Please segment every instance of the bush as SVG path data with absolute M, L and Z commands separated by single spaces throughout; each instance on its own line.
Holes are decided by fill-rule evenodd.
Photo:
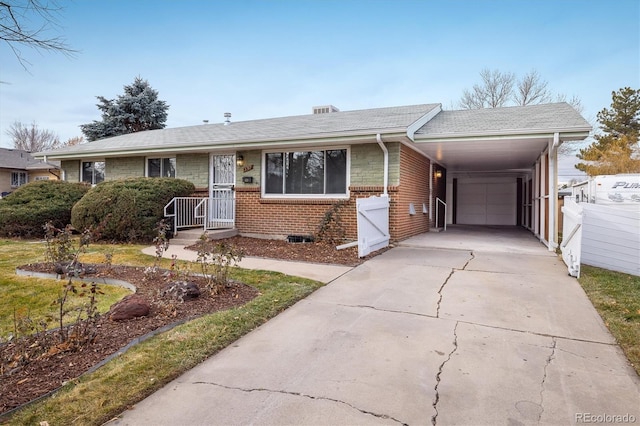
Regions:
M 50 180 L 33 182 L 22 186 L 8 196 L 0 200 L 0 236 L 9 237 L 44 237 L 44 224 L 50 221 L 56 228 L 63 228 L 71 221 L 71 210 L 74 204 L 89 190 L 89 186 L 83 183 L 74 183 Z
M 103 240 L 128 242 L 135 241 L 151 241 L 156 233 L 154 229 L 164 215 L 163 208 L 172 198 L 191 195 L 195 189 L 192 183 L 184 180 L 171 178 L 131 178 L 131 179 L 102 182 L 90 190 L 73 208 L 71 218 L 71 224 L 77 229 L 88 229 L 100 226 L 100 234 L 95 237 Z

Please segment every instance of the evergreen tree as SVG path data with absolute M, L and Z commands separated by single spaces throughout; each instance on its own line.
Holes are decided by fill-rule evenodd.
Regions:
M 124 95 L 120 95 L 115 99 L 110 100 L 97 95 L 99 102 L 96 106 L 102 113 L 102 120 L 80 125 L 83 134 L 88 141 L 93 141 L 104 138 L 147 130 L 160 129 L 164 128 L 166 124 L 168 106 L 165 102 L 158 99 L 158 92 L 150 87 L 148 82 L 140 77 L 136 77 L 132 85 L 124 86 Z
M 604 108 L 597 115 L 602 133 L 594 136 L 595 141 L 586 148 L 581 149 L 577 157 L 584 162 L 576 164 L 576 168 L 585 172 L 590 176 L 606 174 L 631 173 L 640 173 L 640 163 L 638 139 L 640 133 L 640 91 L 625 87 L 616 92 L 612 92 L 612 103 L 610 109 Z

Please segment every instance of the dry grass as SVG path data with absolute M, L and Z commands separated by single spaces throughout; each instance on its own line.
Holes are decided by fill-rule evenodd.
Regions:
M 640 277 L 583 265 L 581 269 L 581 276 L 579 281 L 596 309 L 635 369 L 640 375 Z

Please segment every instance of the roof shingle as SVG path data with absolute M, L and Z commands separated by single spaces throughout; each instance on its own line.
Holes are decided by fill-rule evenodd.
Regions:
M 35 159 L 28 151 L 13 149 L 0 148 L 0 168 L 5 168 L 21 170 L 33 170 L 58 168 L 58 165 Z
M 566 131 L 571 129 L 584 130 L 592 126 L 568 103 L 558 103 L 511 107 L 448 111 L 443 111 L 419 129 L 415 134 L 428 137 L 446 135 L 500 134 L 507 133 L 533 131 L 548 131 L 559 129 Z
M 299 139 L 339 136 L 350 134 L 406 131 L 407 127 L 435 108 L 440 104 L 422 104 L 406 106 L 335 112 L 324 114 L 313 114 L 237 122 L 233 122 L 229 125 L 219 124 L 202 124 L 193 126 L 146 131 L 128 134 L 46 152 L 38 153 L 39 156 L 50 155 L 99 153 L 130 149 L 130 148 L 151 150 L 157 148 L 211 146 L 211 145 Z

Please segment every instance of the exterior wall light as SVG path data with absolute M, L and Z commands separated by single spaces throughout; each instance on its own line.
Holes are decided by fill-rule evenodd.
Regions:
M 238 167 L 243 167 L 244 165 L 244 158 L 241 154 L 237 156 L 236 161 Z
M 440 170 L 436 170 L 434 174 L 434 177 L 437 178 L 441 178 L 442 176 L 442 171 Z

